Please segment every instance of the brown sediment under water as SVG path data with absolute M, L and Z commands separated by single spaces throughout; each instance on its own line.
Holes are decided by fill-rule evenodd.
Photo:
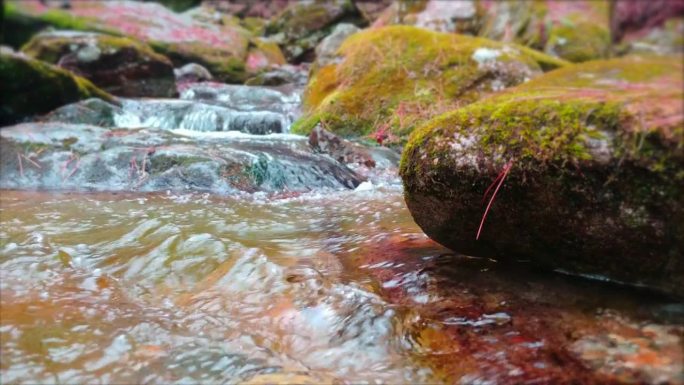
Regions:
M 239 197 L 169 193 L 65 193 L 0 191 L 0 338 L 2 383 L 214 383 L 294 381 L 304 383 L 459 383 L 467 384 L 612 383 L 684 383 L 684 304 L 675 300 L 611 284 L 534 271 L 521 264 L 509 264 L 458 255 L 429 240 L 413 222 L 397 185 L 361 191 L 320 191 L 296 195 L 247 195 Z

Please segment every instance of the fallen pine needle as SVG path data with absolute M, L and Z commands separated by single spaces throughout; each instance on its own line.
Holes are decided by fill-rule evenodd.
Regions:
M 488 203 L 484 213 L 481 220 L 476 236 L 476 240 L 479 240 L 480 235 L 485 221 L 492 204 L 499 190 L 511 168 L 513 163 L 512 159 L 505 165 L 501 173 L 497 177 L 493 183 L 489 187 L 486 191 L 483 199 L 485 199 L 489 191 L 494 184 L 498 182 L 498 183 Z

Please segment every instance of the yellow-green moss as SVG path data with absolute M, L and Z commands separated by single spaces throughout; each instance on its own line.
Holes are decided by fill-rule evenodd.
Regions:
M 94 20 L 86 17 L 76 16 L 64 10 L 56 9 L 49 9 L 39 15 L 29 15 L 23 12 L 13 2 L 4 2 L 4 11 L 5 21 L 10 25 L 18 21 L 25 26 L 30 26 L 27 24 L 32 23 L 40 28 L 47 26 L 51 26 L 58 29 L 85 31 L 96 31 L 116 35 L 120 34 L 108 28 L 104 28 Z
M 671 161 L 672 156 L 684 159 L 684 125 L 681 118 L 683 94 L 681 57 L 657 57 L 649 58 L 634 57 L 630 58 L 598 61 L 559 69 L 503 93 L 440 116 L 428 122 L 413 133 L 404 151 L 400 167 L 403 178 L 408 187 L 417 181 L 424 181 L 426 174 L 435 173 L 452 159 L 467 156 L 454 147 L 454 138 L 467 138 L 469 155 L 475 151 L 484 158 L 495 159 L 502 164 L 515 158 L 517 168 L 524 172 L 526 168 L 537 168 L 546 164 L 560 165 L 569 164 L 578 165 L 585 161 L 596 161 L 595 156 L 587 146 L 590 140 L 602 140 L 614 148 L 614 157 L 624 156 L 653 171 L 676 173 L 671 169 L 679 163 Z M 663 146 L 669 146 L 675 150 L 663 151 Z M 668 116 L 674 117 L 674 121 L 662 120 Z
M 39 34 L 35 36 L 21 48 L 22 52 L 30 56 L 53 64 L 57 63 L 62 56 L 70 52 L 75 41 L 78 41 L 79 37 L 69 37 L 57 35 L 51 35 L 50 32 L 44 34 Z M 97 46 L 103 51 L 118 50 L 124 48 L 128 48 L 135 49 L 140 55 L 140 57 L 145 57 L 159 61 L 167 61 L 165 57 L 157 53 L 149 46 L 140 42 L 124 37 L 113 36 L 104 34 L 93 34 L 97 42 Z
M 547 41 L 545 49 L 546 53 L 553 53 L 564 59 L 574 62 L 580 62 L 608 57 L 611 41 L 610 35 L 607 25 L 600 25 L 587 23 L 583 23 L 579 25 L 571 24 L 563 24 L 553 28 Z
M 481 38 L 433 32 L 410 26 L 391 26 L 382 28 L 366 30 L 353 35 L 344 41 L 338 52 L 343 58 L 342 62 L 336 65 L 325 66 L 316 70 L 305 92 L 304 103 L 306 114 L 295 127 L 298 132 L 305 133 L 317 119 L 326 121 L 330 129 L 336 132 L 363 135 L 382 127 L 400 136 L 410 133 L 415 125 L 447 109 L 476 100 L 483 93 L 489 91 L 483 84 L 496 78 L 505 86 L 515 85 L 545 69 L 563 66 L 565 62 L 521 46 L 503 44 Z M 496 65 L 481 65 L 472 58 L 478 48 L 496 50 Z
M 586 9 L 565 13 L 561 19 L 548 21 L 548 36 L 545 46 L 545 52 L 556 55 L 572 62 L 581 62 L 609 57 L 611 44 L 610 21 L 610 9 L 609 2 L 605 0 L 578 2 L 578 7 L 582 6 Z
M 276 43 L 259 38 L 251 39 L 251 42 L 256 50 L 262 53 L 270 63 L 279 65 L 286 64 L 286 60 L 281 49 Z

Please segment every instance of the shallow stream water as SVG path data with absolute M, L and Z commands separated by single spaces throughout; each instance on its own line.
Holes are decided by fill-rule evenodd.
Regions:
M 575 380 L 582 383 L 682 381 L 683 306 L 668 299 L 600 283 L 530 271 L 523 266 L 499 266 L 496 262 L 456 255 L 427 239 L 412 221 L 397 180 L 383 185 L 349 191 L 322 190 L 303 194 L 247 194 L 235 197 L 168 193 L 62 193 L 2 191 L 0 197 L 2 228 L 0 232 L 1 377 L 3 383 L 217 383 L 288 379 L 314 383 L 562 383 Z

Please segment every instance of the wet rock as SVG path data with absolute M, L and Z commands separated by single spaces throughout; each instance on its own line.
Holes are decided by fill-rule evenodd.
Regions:
M 343 164 L 354 163 L 365 165 L 367 167 L 375 167 L 375 162 L 367 149 L 362 146 L 340 138 L 325 129 L 319 124 L 314 129 L 309 136 L 309 144 L 315 151 L 327 154 Z
M 259 135 L 287 132 L 293 120 L 285 111 L 274 111 L 259 107 L 242 105 L 240 109 L 230 107 L 228 103 L 185 100 L 157 99 L 119 99 L 119 107 L 97 99 L 92 99 L 83 102 L 64 106 L 41 118 L 41 121 L 99 125 L 104 127 L 121 128 L 154 128 L 167 130 L 182 129 L 182 130 L 208 132 L 235 131 Z
M 0 125 L 10 124 L 34 115 L 43 114 L 59 106 L 76 101 L 93 97 L 98 97 L 110 101 L 114 101 L 113 97 L 104 91 L 98 88 L 88 80 L 57 67 L 28 57 L 24 55 L 6 52 L 1 52 L 0 57 L 0 83 L 3 89 L 0 95 Z
M 312 53 L 317 44 L 330 33 L 335 24 L 346 19 L 360 19 L 359 14 L 351 2 L 343 0 L 328 2 L 297 2 L 289 6 L 282 12 L 273 18 L 266 26 L 266 35 L 273 41 L 279 44 L 289 62 L 300 62 Z
M 181 14 L 176 13 L 157 3 L 129 1 L 106 2 L 88 1 L 73 1 L 68 11 L 45 5 L 38 1 L 29 0 L 18 2 L 13 2 L 7 10 L 8 19 L 22 18 L 34 20 L 58 28 L 105 32 L 131 37 L 148 43 L 158 52 L 170 58 L 177 67 L 192 62 L 204 65 L 216 78 L 230 82 L 243 82 L 247 76 L 245 67 L 250 33 L 235 23 L 198 16 L 203 10 L 196 11 L 192 10 Z
M 289 84 L 304 88 L 308 79 L 308 67 L 303 64 L 297 65 L 299 66 L 287 65 L 281 66 L 275 69 L 263 72 L 245 81 L 245 85 L 256 86 L 279 86 Z
M 213 79 L 211 73 L 204 67 L 196 63 L 190 63 L 178 68 L 174 69 L 174 72 L 177 82 L 200 82 L 209 81 Z
M 176 92 L 172 63 L 165 57 L 154 52 L 149 46 L 127 38 L 89 32 L 67 31 L 46 31 L 36 35 L 22 48 L 22 52 L 34 58 L 59 66 L 88 79 L 104 90 L 118 96 L 172 97 Z
M 217 137 L 188 137 L 157 129 L 125 129 L 111 130 L 95 126 L 60 123 L 28 123 L 4 128 L 0 133 L 0 187 L 20 189 L 138 191 L 205 191 L 226 194 L 245 192 L 307 191 L 314 188 L 331 188 L 336 189 L 353 188 L 360 183 L 359 177 L 347 168 L 325 156 L 313 154 L 309 149 L 305 138 L 290 136 L 267 137 L 236 135 Z
M 250 111 L 238 110 L 220 105 L 184 100 L 147 99 L 149 100 L 122 100 L 122 113 L 115 115 L 115 126 L 122 127 L 149 127 L 169 130 L 178 129 L 207 132 L 232 131 L 261 135 L 287 132 L 291 119 L 281 113 L 263 110 Z
M 427 123 L 413 134 L 403 154 L 401 169 L 407 204 L 415 220 L 430 237 L 456 251 L 471 255 L 509 260 L 524 259 L 544 268 L 649 287 L 663 292 L 684 295 L 684 263 L 681 252 L 684 248 L 683 153 L 682 57 L 644 59 L 632 57 L 616 60 L 591 62 L 557 70 L 503 93 L 446 114 Z M 497 195 L 481 229 L 484 212 L 495 191 Z
M 125 114 L 120 104 L 118 106 L 97 98 L 92 98 L 76 103 L 69 104 L 61 107 L 40 118 L 39 121 L 52 122 L 64 122 L 78 124 L 94 125 L 105 127 L 116 127 L 115 117 Z
M 232 85 L 205 82 L 193 84 L 186 87 L 181 91 L 180 99 L 198 101 L 230 108 L 240 111 L 263 111 L 281 114 L 288 122 L 287 126 L 299 116 L 300 94 L 300 89 L 296 87 L 286 87 L 278 89 L 268 87 Z
M 317 65 L 322 66 L 333 64 L 338 59 L 337 52 L 344 40 L 353 34 L 361 30 L 353 24 L 341 23 L 336 25 L 331 34 L 324 38 L 316 48 L 316 61 Z
M 304 115 L 293 127 L 293 131 L 308 134 L 320 121 L 328 129 L 338 135 L 358 136 L 371 134 L 380 143 L 400 140 L 422 121 L 459 105 L 477 100 L 481 96 L 523 82 L 540 74 L 545 70 L 565 65 L 565 62 L 521 46 L 504 44 L 484 39 L 434 32 L 410 26 L 391 26 L 382 28 L 364 30 L 348 37 L 337 51 L 341 58 L 338 63 L 315 68 L 304 95 Z

